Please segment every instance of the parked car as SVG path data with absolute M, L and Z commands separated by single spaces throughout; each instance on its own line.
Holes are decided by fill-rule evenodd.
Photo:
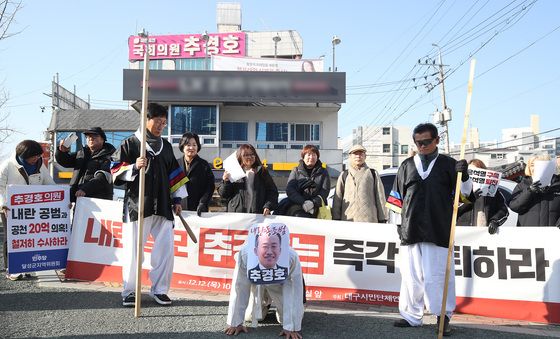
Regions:
M 516 182 L 505 179 L 502 179 L 499 184 L 498 190 L 502 193 L 508 205 L 509 215 L 506 221 L 500 226 L 511 226 L 515 227 L 517 224 L 517 213 L 512 211 L 509 207 L 509 202 L 510 202 L 512 193 L 517 184 Z M 385 191 L 385 195 L 388 196 L 393 186 L 394 181 L 397 173 L 398 168 L 390 168 L 381 171 L 380 175 Z

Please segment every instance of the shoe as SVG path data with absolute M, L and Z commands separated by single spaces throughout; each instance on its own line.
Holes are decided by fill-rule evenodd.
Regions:
M 153 297 L 156 302 L 161 305 L 170 305 L 172 304 L 172 300 L 165 294 L 154 294 Z
M 394 327 L 398 327 L 402 328 L 409 327 L 413 327 L 409 322 L 404 319 L 398 319 L 400 320 L 396 320 L 393 324 Z
M 15 281 L 23 279 L 23 274 L 12 274 L 6 273 L 6 277 L 8 280 Z
M 125 307 L 131 307 L 135 306 L 135 300 L 136 302 L 135 294 L 134 292 L 130 292 L 122 301 L 122 305 Z
M 450 321 L 449 317 L 447 316 L 446 315 L 444 319 L 443 336 L 449 336 L 452 334 L 452 330 L 449 323 Z M 439 326 L 440 316 L 437 317 L 436 329 L 436 333 L 439 333 Z

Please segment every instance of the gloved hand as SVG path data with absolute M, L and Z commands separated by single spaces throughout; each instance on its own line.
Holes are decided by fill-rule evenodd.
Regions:
M 468 169 L 468 165 L 466 160 L 464 159 L 457 161 L 455 169 L 457 173 L 461 172 L 462 174 L 462 181 L 465 182 L 469 179 Z
M 302 207 L 306 213 L 312 213 L 313 208 L 314 210 L 314 205 L 312 201 L 310 200 L 306 200 L 302 205 Z
M 200 203 L 197 208 L 197 214 L 200 218 L 202 212 L 208 212 L 208 208 L 205 204 L 201 203 Z
M 542 189 L 540 181 L 536 181 L 529 186 L 529 190 L 533 193 L 538 193 L 536 194 L 542 193 Z
M 476 200 L 477 199 L 481 197 L 482 196 L 482 192 L 481 188 L 479 188 L 474 192 L 474 196 Z
M 492 221 L 491 220 L 488 226 L 488 230 L 489 234 L 495 234 L 497 231 L 499 226 L 496 222 Z

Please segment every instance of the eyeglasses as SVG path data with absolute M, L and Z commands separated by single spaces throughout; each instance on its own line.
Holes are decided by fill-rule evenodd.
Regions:
M 426 146 L 425 147 L 431 144 L 435 139 L 436 138 L 429 138 L 431 139 L 417 140 L 414 141 L 415 143 L 418 147 L 422 146 Z
M 255 153 L 251 153 L 249 154 L 243 154 L 242 157 L 245 158 L 251 158 L 256 156 Z
M 165 119 L 161 119 L 153 118 L 155 119 L 150 119 L 156 124 L 162 126 L 167 126 L 167 120 Z

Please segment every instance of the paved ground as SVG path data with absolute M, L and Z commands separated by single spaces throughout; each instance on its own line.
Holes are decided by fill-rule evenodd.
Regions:
M 159 307 L 147 295 L 143 295 L 142 314 L 141 318 L 134 318 L 132 309 L 122 308 L 120 304 L 120 285 L 83 282 L 60 282 L 53 271 L 40 272 L 36 279 L 16 282 L 0 279 L 0 337 L 19 338 L 27 337 L 150 338 L 162 337 L 179 338 L 227 338 L 222 332 L 225 327 L 228 296 L 223 294 L 174 290 L 169 294 L 175 299 L 172 307 Z M 423 328 L 399 329 L 393 327 L 392 322 L 399 317 L 394 308 L 374 307 L 358 304 L 334 302 L 311 302 L 306 309 L 303 325 L 304 338 L 368 338 L 376 335 L 385 338 L 425 338 L 436 337 L 435 317 L 429 315 Z M 531 338 L 539 336 L 560 337 L 560 326 L 556 326 L 464 315 L 458 315 L 453 318 L 454 338 Z M 272 312 L 266 321 L 242 336 L 248 338 L 272 338 L 277 336 L 281 329 Z

